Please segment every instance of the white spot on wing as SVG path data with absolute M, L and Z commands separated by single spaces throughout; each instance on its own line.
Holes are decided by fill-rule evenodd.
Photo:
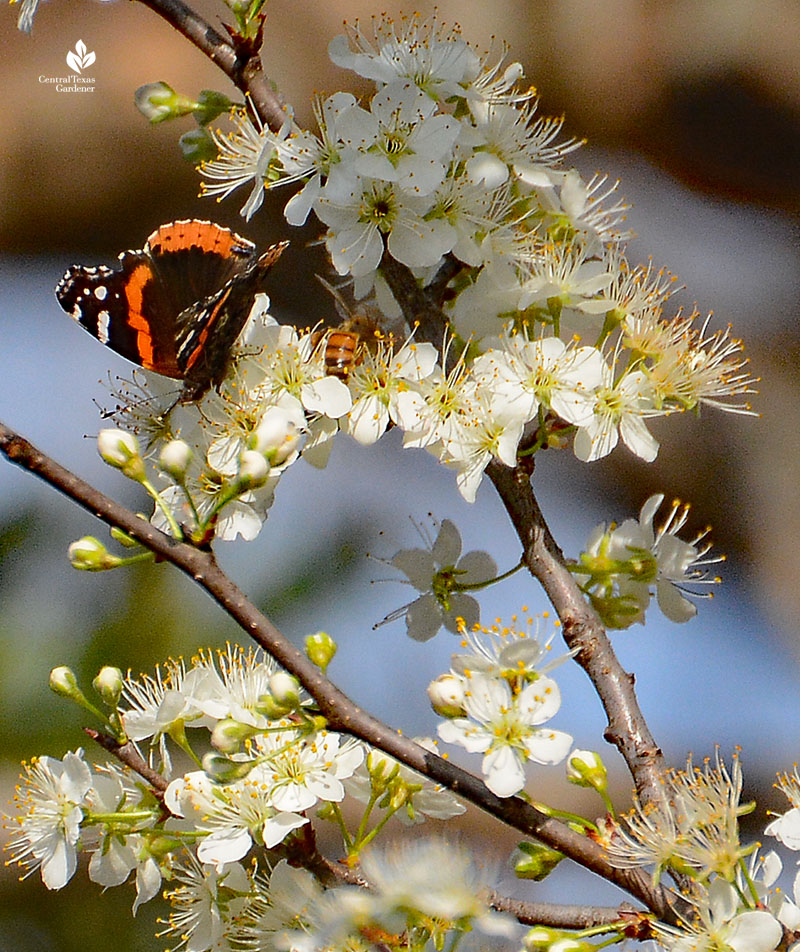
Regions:
M 107 344 L 109 340 L 109 333 L 110 315 L 107 310 L 103 310 L 98 313 L 97 320 L 97 337 L 100 342 L 104 344 Z
M 107 296 L 108 290 L 105 286 L 100 286 L 95 289 L 94 294 L 99 301 L 103 301 Z

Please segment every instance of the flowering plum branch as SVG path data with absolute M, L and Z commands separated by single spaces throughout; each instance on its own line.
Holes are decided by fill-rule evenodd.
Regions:
M 283 215 L 293 228 L 315 217 L 339 287 L 323 279 L 344 319 L 338 327 L 293 328 L 272 316 L 253 243 L 209 222 L 164 225 L 137 254 L 155 259 L 184 224 L 183 238 L 205 227 L 250 281 L 244 313 L 234 310 L 243 275 L 238 272 L 169 317 L 174 355 L 160 363 L 109 334 L 107 269 L 72 269 L 59 286 L 59 302 L 96 337 L 143 365 L 114 391 L 114 427 L 99 432 L 101 458 L 148 493 L 155 509 L 149 522 L 114 503 L 0 423 L 0 450 L 110 525 L 121 556 L 92 536 L 72 544 L 69 560 L 79 570 L 104 571 L 149 559 L 171 562 L 206 590 L 258 646 L 199 652 L 190 662 L 170 661 L 137 680 L 108 665 L 95 677 L 91 701 L 68 668 L 54 668 L 50 686 L 102 723 L 86 732 L 116 760 L 96 767 L 78 750 L 25 765 L 9 849 L 14 860 L 54 889 L 64 887 L 88 852 L 90 879 L 107 888 L 135 878 L 135 911 L 168 884 L 168 935 L 191 950 L 452 949 L 470 933 L 513 942 L 524 923 L 523 948 L 588 951 L 614 942 L 651 940 L 663 949 L 756 952 L 786 948 L 800 930 L 800 876 L 791 898 L 775 887 L 781 859 L 740 839 L 742 772 L 737 758 L 668 770 L 606 631 L 644 622 L 654 596 L 668 620 L 686 623 L 695 613 L 694 586 L 710 582 L 707 534 L 681 539 L 687 510 L 676 504 L 657 527 L 661 493 L 644 502 L 639 519 L 597 528 L 577 558 L 565 558 L 541 511 L 532 484 L 538 452 L 569 448 L 588 464 L 622 447 L 649 463 L 660 449 L 648 421 L 702 408 L 752 415 L 746 396 L 754 391 L 739 340 L 693 313 L 668 315 L 670 276 L 627 261 L 624 204 L 602 174 L 587 181 L 564 162 L 582 143 L 560 139 L 562 121 L 539 116 L 535 91 L 521 86 L 522 65 L 478 53 L 457 31 L 418 17 L 353 25 L 328 45 L 332 62 L 374 84 L 363 100 L 344 90 L 314 102 L 317 131 L 303 129 L 266 77 L 260 55 L 266 21 L 262 0 L 225 0 L 234 22 L 221 33 L 180 0 L 141 0 L 218 65 L 244 98 L 238 103 L 212 89 L 187 97 L 160 81 L 139 88 L 135 104 L 153 123 L 192 115 L 199 126 L 180 141 L 202 177 L 202 194 L 221 200 L 243 190 L 245 220 L 260 212 L 267 189 L 291 190 Z M 404 617 L 410 637 L 426 642 L 443 627 L 460 635 L 462 650 L 428 689 L 441 741 L 481 755 L 481 779 L 449 761 L 431 738 L 410 739 L 361 710 L 326 677 L 337 645 L 322 631 L 296 649 L 218 567 L 212 548 L 219 541 L 258 536 L 282 476 L 300 458 L 322 468 L 340 432 L 369 447 L 391 428 L 401 430 L 405 449 L 425 449 L 453 472 L 459 493 L 471 503 L 487 475 L 521 540 L 520 564 L 539 582 L 559 617 L 551 631 L 545 615 L 481 625 L 478 591 L 504 577 L 486 552 L 463 552 L 458 529 L 446 519 L 422 549 L 401 550 L 390 561 L 418 595 L 383 621 Z M 514 867 L 518 879 L 541 880 L 567 857 L 628 892 L 642 909 L 521 903 L 486 887 L 466 849 L 436 838 L 376 847 L 390 824 L 449 820 L 465 810 L 463 800 L 524 835 Z M 619 749 L 635 782 L 635 808 L 625 815 L 614 809 L 601 756 L 575 748 L 564 723 L 556 668 L 572 658 L 586 671 L 607 713 L 604 738 Z M 602 816 L 590 819 L 535 799 L 525 790 L 535 765 L 563 763 L 568 781 L 594 791 Z M 763 831 L 797 850 L 798 779 L 787 775 L 780 785 L 792 805 Z M 335 864 L 318 851 L 317 827 L 325 822 L 337 831 L 343 859 Z M 30 33 L 38 0 L 21 0 L 20 28 Z M 135 327 L 161 319 L 139 301 Z M 150 367 L 185 383 L 177 403 L 173 386 Z M 559 629 L 568 651 L 549 657 Z

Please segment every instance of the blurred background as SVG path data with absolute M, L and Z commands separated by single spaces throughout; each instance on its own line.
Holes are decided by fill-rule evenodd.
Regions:
M 629 259 L 668 267 L 687 288 L 672 301 L 707 312 L 746 340 L 752 371 L 762 379 L 758 419 L 713 413 L 656 422 L 660 457 L 648 466 L 621 450 L 588 468 L 565 453 L 544 455 L 534 485 L 564 551 L 575 554 L 596 522 L 631 517 L 654 490 L 693 502 L 691 529 L 711 523 L 717 551 L 725 552 L 724 584 L 689 625 L 671 626 L 653 609 L 649 624 L 613 636 L 623 663 L 636 674 L 642 708 L 670 762 L 742 748 L 748 797 L 758 797 L 754 836 L 768 806 L 784 808 L 771 789 L 775 774 L 800 757 L 800 564 L 795 549 L 800 527 L 800 402 L 798 398 L 800 267 L 800 7 L 788 0 L 494 0 L 439 0 L 438 19 L 461 24 L 466 39 L 499 55 L 504 41 L 541 94 L 540 114 L 565 114 L 565 134 L 590 140 L 571 160 L 587 176 L 605 170 L 631 204 Z M 232 92 L 211 64 L 140 3 L 51 2 L 41 5 L 30 38 L 15 31 L 17 7 L 0 10 L 3 152 L 0 173 L 0 418 L 84 477 L 135 509 L 147 503 L 97 458 L 92 437 L 101 425 L 93 400 L 104 400 L 103 378 L 128 366 L 65 318 L 52 292 L 67 265 L 109 263 L 164 222 L 184 217 L 211 217 L 261 243 L 292 238 L 271 290 L 277 316 L 303 325 L 335 317 L 332 304 L 309 275 L 326 270 L 312 228 L 291 234 L 280 213 L 289 192 L 273 194 L 249 225 L 237 217 L 243 193 L 218 206 L 197 198 L 199 177 L 181 158 L 176 139 L 192 122 L 149 126 L 133 107 L 134 89 L 160 79 L 190 96 L 207 87 Z M 461 527 L 465 549 L 488 549 L 503 571 L 519 558 L 514 534 L 488 485 L 470 507 L 457 494 L 452 474 L 390 434 L 368 451 L 340 437 L 327 470 L 318 472 L 300 462 L 282 481 L 268 521 L 256 544 L 220 544 L 219 559 L 251 597 L 294 640 L 323 627 L 341 642 L 331 676 L 359 701 L 407 733 L 434 733 L 435 719 L 425 704 L 424 687 L 446 664 L 457 642 L 443 631 L 426 646 L 408 641 L 402 621 L 372 631 L 372 624 L 409 599 L 408 589 L 369 581 L 393 574 L 364 554 L 386 557 L 420 542 L 410 519 L 451 518 Z M 232 623 L 167 565 L 96 576 L 73 572 L 64 556 L 69 542 L 86 533 L 106 538 L 102 525 L 4 461 L 0 465 L 0 794 L 10 799 L 21 758 L 81 746 L 84 716 L 50 696 L 45 683 L 54 664 L 71 664 L 87 684 L 103 663 L 149 672 L 157 660 L 243 637 Z M 127 886 L 101 895 L 79 875 L 61 894 L 46 894 L 37 874 L 19 886 L 13 867 L 0 880 L 0 948 L 9 952 L 153 948 L 157 902 L 143 908 L 132 931 Z M 327 43 L 347 21 L 379 12 L 361 0 L 310 3 L 271 0 L 263 57 L 266 70 L 303 124 L 311 124 L 310 95 L 365 87 L 327 60 Z M 630 785 L 615 754 L 602 742 L 603 712 L 577 667 L 559 672 L 565 701 L 554 726 L 573 732 L 577 745 L 601 750 L 615 774 L 619 803 L 627 803 Z M 615 902 L 590 876 L 572 878 L 560 870 L 544 886 L 500 883 L 524 898 Z M 528 579 L 516 576 L 486 593 L 485 618 L 546 610 L 544 599 Z M 81 39 L 96 53 L 94 93 L 60 94 L 38 77 L 66 74 L 65 54 Z M 536 775 L 535 796 L 591 814 L 600 807 L 566 786 L 556 770 Z M 509 833 L 485 849 L 487 867 L 498 874 L 515 840 Z M 480 836 L 480 818 L 469 817 L 459 826 L 465 836 Z M 217 24 L 222 4 L 202 3 L 197 8 Z M 393 0 L 380 6 L 395 15 L 404 8 Z

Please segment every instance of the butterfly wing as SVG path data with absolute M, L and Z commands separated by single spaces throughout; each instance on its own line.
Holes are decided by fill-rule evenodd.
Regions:
M 211 384 L 218 385 L 224 377 L 232 348 L 244 328 L 252 308 L 256 294 L 261 291 L 267 274 L 289 243 L 283 242 L 272 246 L 264 253 L 250 262 L 243 272 L 235 274 L 217 293 L 208 298 L 199 313 L 186 312 L 179 317 L 177 339 L 177 360 L 184 371 L 187 399 L 198 399 Z
M 56 296 L 62 308 L 92 335 L 119 354 L 134 363 L 170 377 L 181 378 L 183 374 L 177 362 L 174 337 L 161 331 L 164 326 L 173 326 L 174 318 L 160 296 L 153 280 L 149 257 L 142 252 L 126 252 L 120 256 L 120 265 L 116 268 L 74 266 L 68 269 L 56 288 Z

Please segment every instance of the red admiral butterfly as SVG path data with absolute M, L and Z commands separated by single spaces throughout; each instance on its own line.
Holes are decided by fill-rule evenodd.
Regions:
M 265 276 L 289 242 L 277 243 L 258 256 L 255 244 L 228 229 L 208 221 L 188 220 L 164 224 L 149 236 L 142 250 L 122 252 L 118 268 L 74 266 L 68 269 L 55 290 L 59 305 L 98 340 L 135 364 L 183 382 L 182 401 L 197 400 L 225 378 L 231 350 L 247 321 L 256 293 L 261 291 Z

